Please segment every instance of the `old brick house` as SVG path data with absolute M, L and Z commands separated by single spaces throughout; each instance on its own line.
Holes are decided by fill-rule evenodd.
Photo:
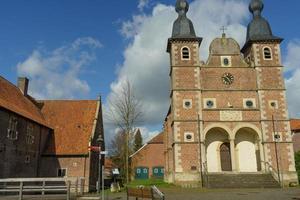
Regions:
M 293 136 L 293 142 L 294 148 L 294 152 L 299 152 L 300 150 L 300 119 L 291 119 L 290 124 L 291 122 L 291 129 Z
M 166 162 L 165 167 L 165 179 L 169 182 L 180 184 L 199 184 L 209 182 L 210 186 L 241 187 L 264 187 L 273 186 L 262 180 L 270 179 L 280 181 L 287 185 L 298 182 L 295 168 L 293 147 L 287 108 L 285 88 L 283 76 L 283 69 L 281 61 L 280 46 L 282 39 L 273 35 L 268 21 L 262 17 L 263 4 L 261 0 L 252 0 L 249 7 L 254 16 L 248 26 L 246 43 L 242 49 L 234 39 L 226 37 L 225 33 L 211 42 L 209 50 L 209 57 L 206 62 L 200 61 L 199 50 L 202 39 L 196 36 L 192 22 L 186 16 L 189 6 L 186 0 L 177 0 L 176 7 L 179 17 L 174 23 L 172 36 L 168 41 L 167 51 L 170 55 L 171 66 L 170 68 L 171 88 L 170 92 L 171 106 L 164 125 Z M 275 144 L 280 149 L 276 157 Z M 276 171 L 281 171 L 278 177 Z M 276 123 L 273 127 L 273 118 Z
M 19 78 L 18 83 L 18 88 L 0 76 L 0 138 L 0 158 L 6 162 L 0 162 L 0 178 L 23 177 L 76 177 L 85 178 L 86 190 L 94 190 L 95 188 L 98 175 L 98 153 L 90 152 L 88 146 L 98 146 L 97 138 L 101 135 L 103 139 L 102 109 L 100 100 L 60 101 L 37 101 L 27 94 L 28 84 L 28 79 L 24 78 Z M 101 147 L 104 149 L 104 142 Z
M 164 153 L 164 145 L 163 140 L 164 134 L 163 132 L 157 135 L 144 145 L 140 149 L 130 156 L 131 160 L 131 166 L 133 179 L 138 179 L 159 178 L 163 178 L 164 174 L 164 166 L 165 162 Z
M 52 134 L 53 130 L 47 122 L 39 109 L 35 104 L 36 102 L 27 94 L 28 86 L 28 81 L 25 77 L 18 80 L 18 87 L 17 87 L 2 77 L 0 75 L 0 161 L 0 178 L 31 177 L 38 177 L 39 175 L 41 150 L 45 145 L 48 137 Z

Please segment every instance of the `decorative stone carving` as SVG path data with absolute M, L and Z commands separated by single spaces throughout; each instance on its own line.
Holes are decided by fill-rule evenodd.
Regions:
M 243 120 L 242 116 L 242 112 L 240 111 L 220 111 L 220 120 L 223 121 L 241 121 Z

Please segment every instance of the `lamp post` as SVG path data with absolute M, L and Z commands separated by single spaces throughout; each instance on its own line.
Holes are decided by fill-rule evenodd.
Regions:
M 100 134 L 97 140 L 97 141 L 99 144 L 99 159 L 98 174 L 98 183 L 97 192 L 100 193 L 101 189 L 101 183 L 100 185 L 102 178 L 102 172 L 101 174 L 102 168 L 102 153 L 101 155 L 103 141 L 104 141 L 101 135 Z

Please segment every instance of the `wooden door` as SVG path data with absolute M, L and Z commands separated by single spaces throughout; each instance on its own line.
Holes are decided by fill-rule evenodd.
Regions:
M 220 148 L 221 167 L 222 171 L 232 171 L 231 155 L 230 150 L 230 143 L 223 143 Z

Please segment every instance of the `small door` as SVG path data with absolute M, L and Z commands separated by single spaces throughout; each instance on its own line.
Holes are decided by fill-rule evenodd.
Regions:
M 154 178 L 163 178 L 164 176 L 164 167 L 153 167 L 153 169 L 152 173 Z
M 144 167 L 137 167 L 135 171 L 135 178 L 138 179 L 148 179 L 149 175 L 149 171 L 148 168 Z
M 223 143 L 220 148 L 221 167 L 222 171 L 232 171 L 231 155 L 230 150 L 230 143 Z

